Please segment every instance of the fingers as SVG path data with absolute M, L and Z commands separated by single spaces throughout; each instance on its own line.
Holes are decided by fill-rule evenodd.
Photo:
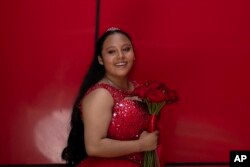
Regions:
M 154 133 L 159 134 L 159 132 L 160 131 L 156 130 L 152 132 L 144 131 L 141 133 Z
M 131 97 L 126 97 L 123 99 L 128 99 L 142 102 L 142 99 L 137 96 L 133 96 Z
M 155 131 L 150 133 L 146 131 L 143 131 L 139 138 L 143 146 L 142 145 L 143 151 L 151 151 L 157 148 L 158 144 L 158 137 L 159 131 Z
M 157 130 L 152 133 L 155 133 L 157 135 L 159 135 L 159 131 Z
M 149 133 L 147 131 L 143 131 L 140 136 L 142 137 L 147 135 Z

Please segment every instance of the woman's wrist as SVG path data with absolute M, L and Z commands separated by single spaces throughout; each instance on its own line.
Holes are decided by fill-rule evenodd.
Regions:
M 137 146 L 138 152 L 143 152 L 144 151 L 144 147 L 143 144 L 142 139 L 138 138 L 140 139 L 137 139 Z

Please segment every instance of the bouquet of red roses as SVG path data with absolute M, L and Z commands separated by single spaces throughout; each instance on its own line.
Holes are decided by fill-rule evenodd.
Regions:
M 138 97 L 138 98 L 142 99 L 142 101 L 146 103 L 148 110 L 149 114 L 151 115 L 150 124 L 148 131 L 152 132 L 156 130 L 156 124 L 157 116 L 160 112 L 163 107 L 167 104 L 170 104 L 178 101 L 178 98 L 176 93 L 174 90 L 170 90 L 164 83 L 162 83 L 155 81 L 149 81 L 138 87 L 133 91 L 133 95 Z M 144 153 L 144 167 L 157 167 L 159 163 L 158 164 L 159 161 L 155 151 L 149 151 Z

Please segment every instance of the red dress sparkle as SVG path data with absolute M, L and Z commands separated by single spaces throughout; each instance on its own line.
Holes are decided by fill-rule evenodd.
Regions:
M 112 116 L 110 124 L 108 130 L 107 134 L 107 138 L 119 140 L 133 140 L 138 139 L 143 131 L 147 129 L 149 118 L 149 114 L 145 110 L 141 103 L 137 101 L 130 99 L 131 95 L 131 91 L 124 91 L 116 88 L 104 83 L 99 83 L 90 88 L 87 94 L 93 90 L 100 88 L 103 88 L 109 91 L 112 96 L 114 100 L 114 104 L 112 112 Z M 78 167 L 133 167 L 139 167 L 143 165 L 143 152 L 138 152 L 140 153 L 135 153 L 120 157 L 110 158 L 88 157 L 81 162 Z M 138 85 L 133 81 L 134 88 Z

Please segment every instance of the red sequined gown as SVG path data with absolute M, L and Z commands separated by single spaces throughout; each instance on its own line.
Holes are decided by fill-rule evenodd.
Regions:
M 113 98 L 114 102 L 112 117 L 108 130 L 107 134 L 107 138 L 119 140 L 131 140 L 138 139 L 140 135 L 146 128 L 148 124 L 149 118 L 148 114 L 139 102 L 125 97 L 130 97 L 131 92 L 121 90 L 104 83 L 98 83 L 91 88 L 87 93 L 98 88 L 103 88 L 109 91 Z M 139 153 L 134 153 L 126 156 L 111 158 L 88 157 L 81 162 L 77 167 L 139 167 L 143 165 L 143 152 Z M 134 87 L 138 86 L 138 83 L 133 82 Z

